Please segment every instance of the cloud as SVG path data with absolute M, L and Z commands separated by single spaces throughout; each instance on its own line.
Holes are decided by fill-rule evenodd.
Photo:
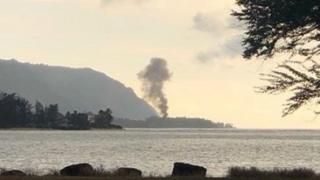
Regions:
M 196 59 L 201 62 L 205 63 L 211 60 L 229 58 L 233 58 L 241 54 L 243 50 L 242 45 L 243 34 L 241 30 L 243 25 L 238 22 L 235 18 L 228 16 L 224 17 L 217 14 L 213 14 L 197 13 L 193 18 L 193 29 L 198 31 L 212 35 L 212 42 L 216 42 L 217 46 L 208 48 L 210 50 L 205 50 L 200 52 L 196 55 Z
M 103 6 L 105 6 L 113 4 L 127 3 L 129 2 L 136 5 L 140 5 L 148 1 L 151 1 L 149 0 L 101 0 L 102 7 Z
M 193 28 L 196 30 L 208 33 L 213 34 L 221 33 L 221 31 L 223 28 L 223 23 L 216 18 L 207 14 L 201 13 L 197 13 L 193 18 Z
M 236 18 L 232 16 L 228 16 L 224 17 L 223 15 L 218 16 L 220 15 L 217 13 L 210 13 L 212 14 L 206 13 L 197 13 L 197 14 L 193 16 L 193 29 L 194 29 L 201 32 L 209 33 L 213 35 L 218 35 L 225 34 L 229 32 L 242 30 L 245 29 L 245 25 L 241 22 L 239 22 Z
M 241 54 L 243 50 L 242 43 L 242 36 L 240 35 L 236 35 L 238 36 L 234 36 L 227 40 L 223 43 L 214 48 L 208 49 L 210 50 L 200 52 L 196 55 L 196 59 L 204 63 L 208 62 L 209 60 L 213 60 L 221 58 L 233 58 Z

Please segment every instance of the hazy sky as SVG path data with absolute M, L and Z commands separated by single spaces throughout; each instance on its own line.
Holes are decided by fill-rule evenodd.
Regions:
M 0 5 L 0 41 L 0 58 L 14 58 L 24 62 L 39 63 L 75 67 L 89 67 L 101 71 L 133 88 L 141 98 L 140 83 L 136 74 L 147 65 L 152 57 L 160 57 L 166 59 L 173 74 L 170 82 L 166 85 L 165 90 L 169 100 L 169 115 L 174 116 L 191 116 L 202 117 L 218 121 L 229 122 L 240 128 L 320 128 L 320 118 L 316 119 L 311 108 L 307 107 L 288 117 L 281 119 L 282 105 L 285 101 L 286 96 L 275 96 L 254 93 L 254 87 L 262 84 L 259 78 L 259 73 L 266 72 L 276 64 L 277 60 L 266 61 L 258 60 L 245 61 L 241 57 L 241 25 L 230 16 L 231 9 L 236 8 L 233 0 L 1 0 Z

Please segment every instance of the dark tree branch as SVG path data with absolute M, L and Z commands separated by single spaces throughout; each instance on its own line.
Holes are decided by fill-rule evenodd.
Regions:
M 319 48 L 320 32 L 320 1 L 316 0 L 237 0 L 237 3 L 241 9 L 240 11 L 233 11 L 232 15 L 237 17 L 241 21 L 245 22 L 247 26 L 246 37 L 243 41 L 245 48 L 243 56 L 248 59 L 253 56 L 271 58 L 274 54 L 283 52 L 296 53 L 309 58 L 319 54 L 320 46 Z M 314 42 L 314 48 L 309 46 Z
M 297 110 L 303 105 L 308 103 L 312 100 L 316 99 L 318 104 L 320 101 L 320 82 L 319 78 L 320 66 L 317 64 L 313 64 L 308 67 L 302 62 L 290 62 L 285 64 L 279 65 L 276 70 L 273 71 L 269 74 L 262 74 L 263 80 L 267 81 L 268 85 L 258 88 L 258 92 L 263 93 L 268 93 L 272 94 L 280 92 L 284 92 L 289 91 L 294 94 L 287 100 L 286 106 L 283 112 L 283 117 L 290 114 Z M 300 67 L 300 68 L 304 70 L 296 70 Z
M 284 53 L 289 53 L 291 58 L 297 55 L 303 58 L 300 62 L 289 60 L 289 62 L 279 65 L 277 69 L 272 71 L 268 74 L 262 74 L 262 80 L 266 81 L 268 85 L 262 87 L 258 87 L 258 92 L 272 94 L 282 92 L 291 92 L 293 95 L 288 99 L 283 112 L 283 117 L 294 112 L 307 103 L 314 102 L 320 105 L 320 66 L 319 62 L 320 48 L 320 0 L 237 0 L 240 11 L 233 11 L 232 15 L 244 22 L 247 26 L 246 36 L 243 41 L 244 48 L 243 57 L 249 59 L 255 56 L 257 57 L 272 58 L 275 54 Z

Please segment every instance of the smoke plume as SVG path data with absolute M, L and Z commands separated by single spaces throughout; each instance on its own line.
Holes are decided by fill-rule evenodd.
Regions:
M 163 117 L 167 117 L 168 115 L 168 102 L 166 97 L 163 91 L 164 83 L 170 79 L 171 75 L 167 66 L 167 61 L 161 58 L 152 58 L 149 65 L 147 65 L 145 69 L 138 73 L 138 77 L 142 82 L 143 83 L 142 90 L 144 94 L 144 98 L 150 102 L 158 109 Z

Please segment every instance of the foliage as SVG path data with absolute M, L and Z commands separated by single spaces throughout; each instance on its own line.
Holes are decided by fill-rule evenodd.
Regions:
M 67 112 L 66 116 L 65 116 L 67 120 L 68 127 L 72 129 L 83 130 L 90 129 L 90 123 L 88 119 L 88 114 L 84 113 L 79 113 L 76 111 L 72 112 L 74 113 Z
M 229 169 L 227 177 L 234 178 L 257 178 L 257 179 L 265 177 L 270 178 L 276 178 L 274 177 L 283 178 L 310 178 L 315 177 L 318 175 L 311 169 L 302 168 L 290 169 L 281 169 L 275 168 L 272 170 L 265 170 L 259 169 L 255 167 L 248 168 L 244 167 L 233 167 Z
M 109 109 L 104 110 L 106 111 L 100 110 L 97 115 L 94 116 L 94 127 L 99 128 L 104 128 L 110 126 L 111 123 L 113 119 L 112 113 L 111 109 L 107 108 Z
M 32 106 L 31 105 L 27 100 L 18 96 L 14 93 L 10 94 L 4 93 L 0 93 L 0 127 L 2 128 L 6 128 L 11 127 L 16 125 L 21 127 L 25 127 L 29 122 L 30 124 L 31 110 Z
M 293 94 L 288 100 L 283 111 L 283 116 L 290 114 L 298 109 L 303 105 L 314 100 L 318 104 L 320 103 L 319 99 L 320 91 L 320 67 L 319 63 L 320 47 L 320 1 L 310 0 L 236 0 L 240 10 L 233 12 L 233 15 L 246 24 L 247 29 L 245 38 L 243 42 L 245 49 L 243 56 L 249 60 L 252 56 L 270 58 L 276 54 L 285 53 L 290 54 L 290 59 L 286 62 L 278 66 L 279 67 L 268 74 L 262 74 L 264 80 L 270 84 L 259 88 L 259 92 L 267 93 L 290 92 Z M 295 56 L 304 59 L 299 62 L 290 60 Z
M 45 108 L 45 115 L 46 115 L 45 117 L 48 123 L 49 123 L 49 127 L 51 127 L 55 129 L 55 128 L 59 128 L 60 124 L 62 123 L 64 119 L 62 115 L 59 111 L 58 105 L 56 104 L 53 104 L 49 105 L 49 106 Z
M 35 104 L 35 113 L 34 111 L 32 122 L 33 122 L 33 126 L 37 126 L 37 128 L 42 128 L 49 127 L 49 124 L 46 124 L 47 120 L 46 122 L 46 114 L 44 105 L 38 101 Z
M 268 74 L 262 74 L 264 80 L 270 84 L 259 88 L 259 92 L 272 94 L 280 92 L 291 91 L 294 93 L 287 101 L 286 107 L 283 111 L 283 116 L 285 116 L 292 113 L 301 107 L 301 106 L 310 102 L 320 103 L 320 65 L 313 61 L 311 61 L 311 64 L 307 65 L 305 63 L 297 62 L 288 62 L 284 64 L 279 65 L 277 69 Z
M 43 128 L 50 128 L 57 129 L 61 127 L 61 123 L 62 125 L 64 122 L 64 117 L 59 111 L 59 109 L 58 104 L 51 104 L 47 106 L 45 106 L 41 103 L 37 101 L 34 106 L 34 112 L 32 116 L 32 125 L 31 123 L 30 127 Z
M 0 128 L 19 128 L 23 127 L 34 128 L 61 129 L 65 129 L 84 130 L 92 128 L 90 127 L 101 128 L 116 128 L 118 129 L 122 127 L 116 126 L 111 124 L 113 118 L 111 109 L 107 109 L 106 111 L 100 110 L 98 114 L 94 115 L 94 122 L 90 122 L 89 113 L 79 113 L 75 110 L 73 113 L 67 112 L 65 116 L 60 112 L 58 104 L 51 104 L 46 106 L 41 103 L 37 101 L 33 107 L 29 101 L 21 97 L 14 93 L 10 94 L 6 93 L 0 93 Z
M 240 11 L 234 11 L 233 13 L 239 20 L 244 22 L 247 26 L 246 37 L 243 42 L 245 46 L 244 57 L 249 59 L 253 56 L 259 56 L 272 57 L 275 53 L 284 52 L 288 52 L 293 54 L 298 54 L 310 58 L 313 56 L 320 54 L 320 20 L 320 1 L 314 0 L 237 0 L 237 3 L 240 8 Z

